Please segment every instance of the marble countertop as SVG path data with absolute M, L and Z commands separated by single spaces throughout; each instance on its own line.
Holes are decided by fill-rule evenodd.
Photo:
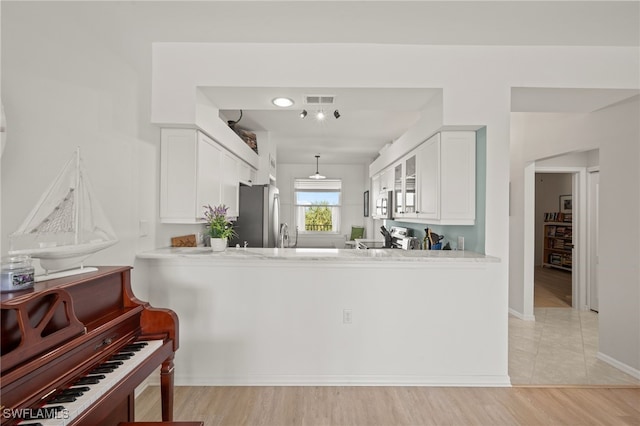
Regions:
M 362 250 L 354 249 L 308 248 L 228 248 L 223 252 L 212 252 L 209 247 L 167 247 L 136 254 L 138 259 L 177 259 L 181 258 L 204 259 L 213 261 L 246 260 L 267 261 L 271 260 L 286 261 L 301 261 L 366 262 L 374 261 L 383 262 L 473 262 L 479 263 L 500 262 L 499 258 L 469 251 L 440 250 L 428 251 L 419 250 L 377 249 Z

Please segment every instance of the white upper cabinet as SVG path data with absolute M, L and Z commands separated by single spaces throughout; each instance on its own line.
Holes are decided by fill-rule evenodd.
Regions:
M 191 216 L 195 218 L 201 218 L 203 215 L 204 206 L 209 205 L 214 206 L 220 203 L 222 193 L 220 164 L 222 159 L 223 149 L 214 142 L 202 134 L 198 133 L 197 138 L 197 152 L 195 182 L 197 197 L 195 203 L 195 212 L 184 212 L 191 215 L 184 218 L 189 218 Z M 185 170 L 185 174 L 189 172 Z
M 393 177 L 394 204 L 393 211 L 394 219 L 400 221 L 449 225 L 475 225 L 476 185 L 476 140 L 475 131 L 443 131 L 436 134 L 377 176 L 381 186 L 386 172 L 391 172 Z
M 253 168 L 243 161 L 240 161 L 238 167 L 239 165 L 239 179 L 240 183 L 248 186 L 252 186 L 256 182 L 257 176 L 257 171 Z
M 440 219 L 440 134 L 437 134 L 428 140 L 419 148 L 417 153 L 418 167 L 417 175 L 418 183 L 418 205 L 417 212 L 420 217 L 427 219 Z
M 416 153 L 408 157 L 404 162 L 404 210 L 406 215 L 417 214 L 418 210 L 417 199 L 417 173 L 416 175 L 417 158 Z
M 381 190 L 380 182 L 381 176 L 381 174 L 377 174 L 379 175 L 374 176 L 371 181 L 371 197 L 374 201 L 375 200 Z
M 222 155 L 222 162 L 220 168 L 222 172 L 221 181 L 221 204 L 224 204 L 228 208 L 227 215 L 233 217 L 238 217 L 239 195 L 239 181 L 240 183 L 239 170 L 241 161 L 231 154 L 225 151 Z
M 394 217 L 403 217 L 404 213 L 404 183 L 403 168 L 404 162 L 400 162 L 394 166 L 394 178 L 393 193 L 394 197 L 393 204 L 393 213 Z
M 392 191 L 394 187 L 394 173 L 395 171 L 393 167 L 389 167 L 380 174 L 380 183 L 379 192 L 383 192 Z
M 441 133 L 441 166 L 440 210 L 441 220 L 453 224 L 475 224 L 476 189 L 476 153 L 475 132 L 451 131 Z
M 238 207 L 239 185 L 244 162 L 202 133 L 193 129 L 161 129 L 160 221 L 164 223 L 197 223 L 202 222 L 204 206 L 224 204 L 229 207 L 228 214 L 237 217 Z M 248 176 L 256 175 L 250 166 Z

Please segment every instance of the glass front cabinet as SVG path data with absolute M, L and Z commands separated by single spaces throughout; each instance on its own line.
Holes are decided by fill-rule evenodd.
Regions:
M 404 194 L 403 163 L 400 163 L 395 166 L 394 171 L 394 217 L 401 217 L 404 213 Z
M 403 158 L 380 173 L 380 183 L 376 182 L 376 188 L 381 187 L 388 176 L 393 189 L 393 218 L 400 221 L 414 221 L 422 223 L 457 225 L 471 225 L 475 224 L 476 154 L 475 131 L 446 131 L 435 134 L 409 153 Z

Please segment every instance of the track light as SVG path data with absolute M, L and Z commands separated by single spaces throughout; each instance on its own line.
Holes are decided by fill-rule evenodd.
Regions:
M 315 119 L 318 121 L 323 121 L 326 119 L 327 115 L 324 111 L 325 110 L 321 109 L 316 111 L 315 115 Z M 299 114 L 300 119 L 305 119 L 308 114 L 307 110 L 303 109 Z M 335 119 L 339 119 L 341 116 L 340 112 L 337 109 L 333 111 L 333 115 Z

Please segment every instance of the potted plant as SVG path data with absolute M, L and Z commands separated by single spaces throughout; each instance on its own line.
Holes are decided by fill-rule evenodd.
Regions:
M 213 251 L 224 251 L 227 246 L 229 238 L 236 236 L 236 232 L 233 228 L 233 223 L 227 216 L 228 207 L 223 204 L 212 208 L 210 205 L 204 206 L 204 220 L 206 221 L 207 231 L 210 237 L 211 245 Z

